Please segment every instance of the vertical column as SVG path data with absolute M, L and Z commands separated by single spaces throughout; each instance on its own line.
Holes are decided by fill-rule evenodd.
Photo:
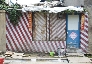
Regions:
M 6 24 L 5 11 L 4 10 L 0 10 L 0 51 L 1 51 L 5 52 L 6 50 Z

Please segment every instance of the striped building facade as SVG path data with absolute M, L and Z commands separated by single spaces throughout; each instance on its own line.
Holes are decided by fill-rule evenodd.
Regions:
M 44 14 L 40 13 L 34 13 L 33 18 L 33 23 L 32 21 L 33 26 L 31 27 L 34 28 L 29 31 L 29 26 L 28 28 L 29 23 L 28 20 L 29 22 L 28 17 L 29 19 L 28 14 L 28 12 L 24 13 L 22 13 L 22 17 L 19 20 L 19 22 L 17 26 L 13 26 L 9 21 L 10 21 L 7 14 L 6 15 L 6 46 L 7 50 L 11 51 L 24 52 L 45 52 L 56 51 L 58 47 L 65 48 L 66 48 L 66 21 L 64 15 L 62 19 L 57 18 L 58 14 L 48 14 L 42 13 Z M 82 51 L 86 53 L 87 52 L 88 42 L 88 16 L 86 12 L 85 17 L 84 30 L 82 31 L 81 29 L 81 33 L 80 35 L 81 39 L 80 40 L 80 44 Z

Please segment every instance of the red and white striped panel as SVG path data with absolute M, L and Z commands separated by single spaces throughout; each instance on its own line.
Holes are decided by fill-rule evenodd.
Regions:
M 33 48 L 32 51 L 35 52 L 44 52 L 57 51 L 58 46 L 59 47 L 64 48 L 66 48 L 66 41 L 32 41 L 31 46 L 32 44 Z
M 64 15 L 62 18 L 58 18 L 57 13 L 53 13 L 55 14 L 50 14 L 50 40 L 55 41 L 65 41 L 66 37 L 66 32 L 65 27 L 66 29 L 66 23 Z
M 86 53 L 87 53 L 88 49 L 87 51 L 88 47 L 88 13 L 86 11 L 85 16 L 85 21 L 84 26 L 84 30 L 81 30 L 81 37 L 80 41 L 81 41 L 80 45 L 83 52 Z
M 19 22 L 17 26 L 13 26 L 10 22 L 9 18 L 8 20 L 8 15 L 6 15 L 6 22 L 7 20 L 6 25 L 6 40 L 7 38 L 6 43 L 7 50 L 14 51 L 24 51 L 22 52 L 26 51 L 24 52 L 30 52 L 32 49 L 32 45 L 30 45 L 32 40 L 32 32 L 28 30 L 28 13 L 23 13 L 21 19 L 20 17 Z
M 9 18 L 8 20 L 8 15 L 6 15 L 6 40 L 7 38 L 6 42 L 6 46 L 7 50 L 11 51 L 20 52 L 45 52 L 56 51 L 58 47 L 59 47 L 63 48 L 61 47 L 66 48 L 66 41 L 32 41 L 32 31 L 29 31 L 28 26 L 28 13 L 23 13 L 21 19 L 20 17 L 20 21 L 17 26 L 13 26 L 10 22 Z

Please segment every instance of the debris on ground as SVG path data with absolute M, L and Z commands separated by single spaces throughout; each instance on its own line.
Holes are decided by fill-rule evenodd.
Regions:
M 7 51 L 6 52 L 4 55 L 6 57 L 11 57 L 14 53 L 15 52 Z

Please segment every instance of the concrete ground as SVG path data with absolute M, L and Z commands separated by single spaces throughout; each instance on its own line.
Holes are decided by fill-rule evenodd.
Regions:
M 11 59 L 11 60 L 6 60 L 4 61 L 4 64 L 92 64 L 92 61 L 90 60 L 90 58 L 87 57 L 67 57 L 67 58 L 69 62 L 67 62 L 66 60 L 62 60 L 62 59 L 65 59 L 65 58 L 30 58 L 26 60 L 23 59 L 23 60 L 18 60 L 18 59 L 14 60 Z M 37 61 L 37 59 L 41 59 L 40 61 Z M 45 59 L 48 59 L 48 60 L 45 60 Z M 54 60 L 54 59 L 57 59 L 57 60 Z M 53 59 L 51 60 L 51 59 Z M 60 59 L 61 59 L 61 60 Z
M 16 54 L 12 55 L 12 58 L 11 57 L 5 57 L 5 56 L 2 56 L 3 57 L 6 59 L 4 60 L 4 64 L 92 64 L 92 58 L 89 58 L 84 56 L 82 57 L 79 56 L 79 57 L 74 57 L 74 55 L 76 56 L 75 52 L 74 54 L 72 54 L 72 56 L 68 56 L 68 57 L 52 57 L 49 54 L 43 54 L 43 53 L 32 53 L 32 54 L 25 54 L 26 55 L 26 57 L 22 57 L 20 53 L 16 53 Z M 70 54 L 69 55 L 70 55 Z M 0 56 L 1 57 L 1 56 Z M 68 60 L 67 60 L 68 59 Z
M 92 64 L 92 63 L 76 63 L 78 62 L 73 63 L 69 63 L 57 62 L 11 62 L 6 64 L 10 64 Z M 5 64 L 7 63 L 3 63 Z

